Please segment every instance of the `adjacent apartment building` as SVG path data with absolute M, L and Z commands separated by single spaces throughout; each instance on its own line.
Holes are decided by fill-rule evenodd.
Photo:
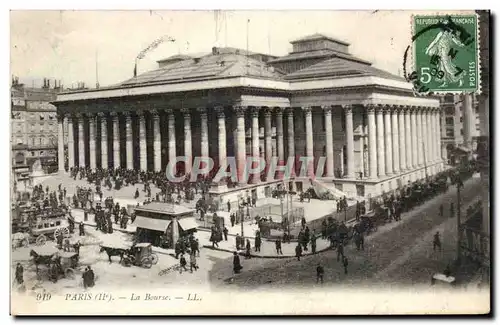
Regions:
M 442 113 L 441 118 L 441 134 L 442 152 L 444 160 L 450 165 L 454 165 L 458 163 L 462 157 L 467 156 L 468 153 L 474 153 L 477 148 L 477 138 L 480 132 L 479 111 L 479 101 L 476 94 L 469 95 L 455 94 L 448 94 L 441 98 Z M 468 115 L 464 109 L 467 105 L 471 105 L 470 118 L 466 118 Z
M 44 84 L 41 88 L 27 87 L 23 84 L 19 83 L 19 79 L 15 76 L 12 81 L 11 92 L 11 123 L 12 173 L 13 181 L 27 181 L 29 174 L 35 170 L 42 171 L 46 173 L 57 171 L 57 137 L 58 129 L 56 107 L 49 103 L 55 100 L 59 91 L 59 87 L 56 81 L 44 79 Z

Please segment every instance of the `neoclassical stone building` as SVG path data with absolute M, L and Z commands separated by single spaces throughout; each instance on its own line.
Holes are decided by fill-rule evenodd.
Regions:
M 309 180 L 321 160 L 325 161 L 323 170 L 315 178 L 353 197 L 372 197 L 442 170 L 439 102 L 437 98 L 414 96 L 411 85 L 402 78 L 372 67 L 370 63 L 349 54 L 347 43 L 320 34 L 316 34 L 292 42 L 294 50 L 283 58 L 231 48 L 213 48 L 211 53 L 196 56 L 178 55 L 159 61 L 159 68 L 140 75 L 115 86 L 97 89 L 72 91 L 60 94 L 55 102 L 59 118 L 59 156 L 63 155 L 63 123 L 68 123 L 69 166 L 121 167 L 161 171 L 174 156 L 212 157 L 216 163 L 224 166 L 227 158 L 233 156 L 240 162 L 247 156 L 262 156 L 267 161 L 276 156 L 281 161 L 302 156 L 314 157 L 314 170 L 308 170 L 308 177 L 294 179 L 293 183 L 299 188 L 309 185 Z M 239 188 L 252 189 L 262 196 L 276 182 L 264 178 Z M 223 193 L 238 193 L 233 189 L 224 189 Z M 59 169 L 64 172 L 64 164 L 60 163 Z

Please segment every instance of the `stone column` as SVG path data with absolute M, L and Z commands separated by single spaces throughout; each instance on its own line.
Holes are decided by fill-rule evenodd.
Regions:
M 125 122 L 126 148 L 126 165 L 127 169 L 134 169 L 133 158 L 134 158 L 133 151 L 133 143 L 132 122 L 132 117 L 130 113 L 131 112 L 126 112 L 125 114 L 125 118 L 126 124 Z
M 412 152 L 412 160 L 411 158 L 413 170 L 414 168 L 415 170 L 418 166 L 418 145 L 417 147 L 418 142 L 417 115 L 417 107 L 412 107 L 411 112 L 410 110 L 411 116 L 410 114 L 411 124 L 411 132 L 412 146 L 411 144 Z
M 354 169 L 354 137 L 353 118 L 352 105 L 342 105 L 345 114 L 346 142 L 347 170 L 346 174 L 347 178 L 355 178 Z
M 283 108 L 279 107 L 276 107 L 276 134 L 277 150 L 278 162 L 283 164 L 284 160 L 284 148 L 283 127 Z
M 438 162 L 442 162 L 443 158 L 443 153 L 442 155 L 443 149 L 442 151 L 441 134 L 440 120 L 441 118 L 441 112 L 440 108 L 437 109 L 436 118 L 436 123 L 437 137 L 438 141 L 437 142 L 437 146 Z
M 200 114 L 201 126 L 201 156 L 205 158 L 209 157 L 208 126 L 207 112 L 205 107 L 200 107 L 197 109 Z
M 101 128 L 101 168 L 106 169 L 109 167 L 108 164 L 108 154 L 107 125 L 107 116 L 104 112 L 99 112 L 97 115 L 99 116 Z
M 75 166 L 75 152 L 74 139 L 74 135 L 73 116 L 71 115 L 67 115 L 68 121 L 68 168 L 70 169 Z
M 290 177 L 291 175 L 292 177 L 295 173 L 295 145 L 294 124 L 294 118 L 293 107 L 289 107 L 291 108 L 286 109 L 288 138 L 287 142 L 288 154 L 288 159 L 292 158 L 294 162 L 293 168 L 292 168 Z
M 252 126 L 252 156 L 254 159 L 260 157 L 260 153 L 259 146 L 260 142 L 259 123 L 259 108 L 255 107 L 254 107 L 251 112 Z M 251 175 L 252 183 L 256 183 L 260 182 L 260 175 L 254 174 L 255 175 Z M 254 162 L 252 168 L 256 166 L 257 167 Z
M 424 162 L 423 157 L 423 141 L 422 143 L 423 138 L 422 129 L 423 131 L 422 124 L 422 107 L 418 107 L 416 111 L 416 119 L 417 133 L 416 131 L 417 137 L 416 141 L 417 153 L 417 161 L 418 167 L 422 167 Z
M 391 108 L 386 106 L 384 109 L 384 118 L 385 140 L 385 165 L 386 175 L 389 176 L 393 174 L 393 170 L 392 141 L 391 112 Z
M 437 160 L 436 157 L 436 148 L 437 140 L 436 131 L 435 126 L 436 128 L 435 121 L 435 108 L 431 108 L 430 111 L 429 118 L 429 122 L 431 130 L 430 143 L 431 141 L 431 155 L 430 159 L 431 163 L 433 163 Z
M 90 168 L 93 170 L 95 170 L 97 166 L 96 161 L 96 141 L 95 143 L 96 135 L 96 116 L 93 114 L 88 114 L 89 128 L 89 148 Z
M 385 176 L 385 154 L 384 131 L 383 107 L 383 106 L 378 106 L 376 112 L 376 118 L 377 140 L 377 162 L 378 176 L 381 178 Z
M 176 157 L 176 145 L 175 124 L 175 119 L 174 112 L 171 108 L 166 110 L 168 121 L 168 157 L 169 163 L 175 161 Z M 170 166 L 173 168 L 176 166 Z M 175 172 L 175 170 L 172 171 Z
M 391 118 L 392 133 L 393 159 L 393 169 L 395 174 L 399 174 L 400 170 L 400 156 L 399 152 L 400 146 L 399 141 L 400 139 L 398 123 L 399 123 L 398 114 L 399 109 L 397 107 L 393 107 Z
M 147 171 L 147 150 L 146 129 L 145 113 L 144 111 L 141 111 L 137 112 L 139 120 L 139 132 L 140 162 L 140 170 L 145 171 Z
M 192 169 L 192 148 L 191 125 L 191 120 L 190 109 L 186 108 L 185 107 L 182 111 L 184 115 L 184 154 L 186 157 L 185 170 L 185 174 L 190 174 Z
M 226 129 L 225 118 L 224 107 L 220 106 L 216 107 L 216 108 L 218 123 L 218 152 L 219 166 L 225 169 L 227 162 L 226 138 Z
M 430 152 L 429 147 L 429 138 L 430 134 L 428 133 L 427 116 L 427 108 L 423 106 L 422 111 L 422 143 L 424 156 L 423 159 L 424 166 L 427 166 L 429 159 Z
M 79 147 L 78 145 L 79 155 L 79 162 L 78 166 L 81 167 L 86 167 L 85 156 L 85 148 L 84 127 L 84 116 L 83 114 L 79 114 L 77 115 L 78 131 L 78 139 Z
M 377 138 L 377 131 L 375 119 L 375 105 L 369 105 L 365 108 L 367 109 L 368 125 L 368 138 L 369 160 L 369 179 L 377 179 L 377 146 L 376 142 Z
M 119 115 L 115 112 L 111 112 L 112 121 L 113 125 L 113 166 L 115 169 L 121 167 L 120 144 Z
M 264 107 L 264 126 L 265 148 L 265 152 L 266 166 L 269 166 L 273 156 L 272 147 L 272 121 L 271 123 L 272 114 L 270 109 L 266 107 L 265 109 Z
M 400 171 L 402 172 L 406 170 L 406 149 L 407 151 L 406 142 L 405 119 L 405 113 L 403 107 L 404 106 L 399 106 L 398 109 L 398 122 L 399 140 L 398 139 L 399 146 L 399 161 Z
M 160 119 L 159 112 L 155 110 L 151 111 L 153 122 L 153 144 L 154 166 L 154 171 L 160 171 L 162 170 L 161 161 L 162 163 L 161 154 L 161 138 L 160 123 Z
M 308 160 L 307 173 L 308 178 L 314 176 L 314 165 L 313 161 L 314 155 L 313 131 L 312 116 L 312 111 L 311 107 L 302 107 L 305 115 L 306 140 L 306 155 Z
M 324 113 L 325 125 L 326 149 L 326 177 L 334 177 L 334 165 L 333 142 L 333 136 L 332 113 L 332 106 L 323 106 Z
M 433 148 L 434 138 L 433 134 L 432 113 L 432 109 L 428 107 L 426 115 L 427 135 L 428 151 L 428 153 L 427 161 L 430 163 L 434 161 L 433 156 L 433 152 L 434 152 Z
M 243 106 L 236 106 L 233 108 L 236 115 L 237 121 L 237 156 L 238 181 L 241 183 L 245 183 L 246 181 L 244 175 L 245 168 L 246 162 L 246 152 L 245 129 L 245 112 L 247 108 Z
M 404 109 L 404 122 L 405 126 L 404 128 L 405 138 L 405 142 L 406 146 L 404 151 L 405 153 L 406 159 L 405 170 L 407 171 L 411 170 L 413 165 L 412 160 L 412 140 L 411 125 L 410 115 L 411 111 L 409 106 L 405 106 Z
M 59 113 L 57 117 L 58 119 L 58 169 L 60 173 L 64 173 L 65 171 L 65 165 L 64 144 L 64 115 L 60 114 Z

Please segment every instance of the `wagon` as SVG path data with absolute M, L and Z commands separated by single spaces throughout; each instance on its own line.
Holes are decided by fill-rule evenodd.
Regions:
M 60 261 L 60 272 L 67 278 L 74 278 L 75 276 L 75 271 L 78 266 L 79 256 L 80 255 L 76 252 L 61 252 L 59 253 Z
M 59 250 L 53 246 L 47 245 L 35 246 L 30 252 L 30 255 L 33 259 L 33 263 L 35 264 L 37 277 L 40 279 L 41 277 L 39 273 L 39 265 L 45 265 L 48 269 L 47 273 L 51 279 L 54 275 L 52 272 L 52 266 L 58 262 L 59 256 Z
M 141 266 L 145 268 L 150 268 L 154 265 L 158 263 L 158 256 L 152 252 L 152 243 L 138 243 L 130 248 L 128 257 L 131 259 L 131 263 L 137 266 Z

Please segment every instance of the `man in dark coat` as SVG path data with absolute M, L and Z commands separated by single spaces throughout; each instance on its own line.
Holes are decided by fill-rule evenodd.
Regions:
M 18 284 L 22 284 L 24 282 L 23 275 L 24 270 L 22 265 L 19 263 L 17 263 L 15 277 Z
M 233 252 L 233 270 L 235 274 L 241 273 L 240 272 L 242 268 L 240 261 L 239 254 L 238 256 L 237 252 Z
M 317 277 L 317 284 L 320 280 L 322 284 L 323 282 L 324 270 L 323 265 L 322 267 L 320 263 L 319 262 L 316 269 Z
M 275 242 L 276 249 L 277 255 L 283 255 L 281 245 L 282 247 L 281 242 L 281 240 L 278 238 Z
M 316 238 L 314 234 L 311 237 L 311 244 L 312 254 L 315 254 L 316 252 Z
M 297 244 L 296 248 L 295 249 L 296 256 L 298 261 L 300 261 L 300 257 L 302 256 L 302 248 L 300 244 Z
M 235 221 L 236 217 L 235 219 L 235 214 L 233 213 L 231 213 L 230 217 L 231 227 L 234 227 Z
M 231 210 L 231 205 L 230 201 L 227 202 L 227 207 L 229 213 Z
M 238 233 L 235 238 L 236 244 L 236 250 L 240 250 L 241 242 L 241 238 L 239 234 L 240 233 Z
M 84 225 L 82 221 L 79 225 L 79 236 L 85 236 Z
M 251 257 L 251 246 L 250 241 L 251 240 L 247 239 L 246 244 L 246 259 L 250 259 Z
M 88 285 L 89 287 L 93 287 L 95 284 L 95 276 L 94 272 L 91 268 L 91 266 L 88 266 Z
M 342 259 L 344 270 L 344 272 L 347 276 L 348 272 L 348 268 L 347 270 L 348 264 L 348 258 L 345 256 L 344 255 Z
M 227 241 L 228 239 L 228 230 L 224 225 L 223 232 L 224 236 L 224 240 Z
M 344 257 L 344 248 L 342 243 L 339 243 L 337 249 L 337 261 L 338 261 L 342 258 L 340 257 Z
M 261 244 L 262 243 L 261 239 L 260 234 L 256 236 L 255 241 L 255 250 L 256 252 L 260 252 Z

